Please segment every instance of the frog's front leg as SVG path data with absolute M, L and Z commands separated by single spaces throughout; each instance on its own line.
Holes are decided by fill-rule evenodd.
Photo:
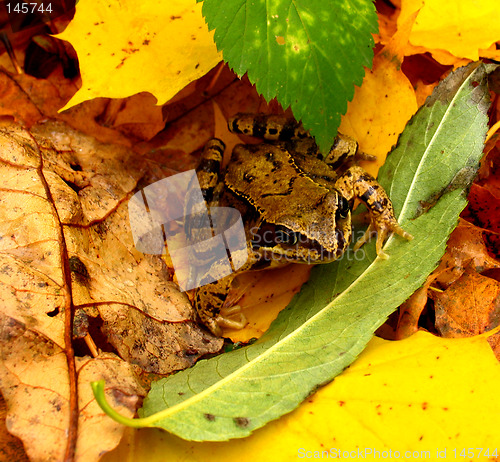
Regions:
M 242 329 L 246 324 L 246 317 L 241 313 L 239 305 L 225 307 L 224 304 L 236 274 L 233 273 L 219 280 L 201 287 L 196 290 L 194 300 L 194 305 L 203 324 L 216 336 L 222 336 L 222 327 L 228 327 L 236 329 Z
M 218 201 L 219 189 L 221 189 L 223 185 L 220 180 L 223 156 L 225 148 L 225 144 L 220 139 L 214 138 L 209 140 L 205 146 L 199 163 L 196 169 L 198 179 L 205 201 L 209 204 L 214 205 Z
M 337 179 L 335 186 L 348 201 L 358 197 L 366 206 L 370 214 L 370 224 L 364 235 L 355 243 L 354 250 L 359 249 L 362 245 L 368 241 L 373 234 L 377 233 L 376 249 L 377 255 L 382 258 L 388 258 L 387 254 L 383 252 L 382 247 L 385 241 L 391 234 L 395 233 L 409 240 L 413 239 L 412 235 L 402 229 L 395 218 L 392 204 L 387 194 L 380 184 L 368 173 L 359 166 L 353 166 Z
M 225 274 L 216 263 L 212 265 L 206 276 L 209 280 L 214 281 L 197 288 L 194 294 L 194 306 L 202 323 L 216 336 L 222 336 L 221 327 L 231 327 L 239 330 L 245 326 L 246 320 L 240 310 L 239 306 L 224 306 L 228 294 L 235 276 L 234 272 L 220 279 L 219 274 Z M 221 140 L 214 138 L 207 143 L 204 149 L 198 166 L 196 170 L 199 184 L 204 198 L 209 207 L 217 207 L 224 192 L 224 184 L 221 178 L 221 166 L 225 145 Z M 186 232 L 196 242 L 207 238 L 207 224 L 203 214 L 194 213 L 192 219 L 188 221 Z M 197 258 L 200 262 L 204 262 L 206 258 L 210 259 L 213 253 L 210 246 L 201 248 Z

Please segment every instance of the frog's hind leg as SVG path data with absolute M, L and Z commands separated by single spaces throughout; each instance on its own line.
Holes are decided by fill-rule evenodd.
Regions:
M 315 141 L 303 127 L 301 123 L 292 118 L 283 115 L 263 114 L 250 114 L 240 113 L 229 119 L 228 124 L 229 130 L 234 133 L 247 135 L 265 139 L 271 141 L 288 141 L 293 142 L 291 150 L 298 152 L 306 152 L 310 155 L 317 157 L 319 153 Z M 357 155 L 358 149 L 358 144 L 353 138 L 339 133 L 333 141 L 332 147 L 326 156 L 321 156 L 325 162 L 335 169 L 340 165 Z M 373 155 L 369 157 L 373 161 Z M 286 148 L 291 148 L 288 144 Z
M 219 326 L 239 330 L 244 328 L 247 323 L 247 319 L 241 311 L 241 305 L 234 305 L 227 308 L 223 307 L 220 312 L 219 316 L 217 316 L 216 321 Z
M 246 325 L 247 321 L 241 310 L 239 305 L 223 307 L 235 276 L 231 274 L 219 280 L 205 285 L 199 288 L 195 291 L 194 304 L 196 310 L 203 324 L 207 326 L 212 333 L 217 336 L 222 336 L 222 327 L 228 327 L 236 329 L 241 329 Z
M 303 128 L 301 124 L 292 118 L 281 115 L 257 114 L 248 114 L 240 113 L 229 119 L 228 124 L 229 130 L 234 133 L 257 137 L 272 141 L 281 141 L 311 138 L 307 131 Z

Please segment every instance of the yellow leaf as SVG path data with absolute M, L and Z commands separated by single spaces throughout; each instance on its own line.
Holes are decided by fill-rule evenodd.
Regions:
M 196 4 L 195 0 L 147 0 L 139 2 L 130 0 L 80 0 L 77 5 L 75 17 L 64 32 L 56 37 L 70 42 L 77 51 L 82 79 L 82 87 L 67 104 L 64 109 L 97 97 L 123 98 L 144 91 L 150 91 L 158 100 L 158 104 L 163 104 L 189 83 L 205 74 L 222 59 L 213 41 L 213 32 L 209 32 L 201 13 L 201 4 Z
M 461 339 L 441 339 L 424 332 L 419 332 L 407 339 L 395 342 L 374 338 L 358 359 L 330 384 L 320 390 L 293 412 L 257 431 L 250 437 L 225 443 L 203 443 L 189 442 L 155 429 L 129 430 L 125 439 L 117 449 L 103 458 L 102 462 L 149 461 L 216 461 L 220 462 L 273 461 L 320 458 L 321 451 L 325 451 L 322 458 L 335 457 L 358 458 L 374 459 L 391 458 L 424 458 L 429 461 L 441 458 L 457 459 L 462 448 L 490 448 L 490 456 L 500 440 L 498 417 L 500 410 L 500 396 L 497 391 L 500 380 L 500 365 L 495 358 L 484 336 Z M 453 448 L 458 451 L 455 458 Z
M 403 0 L 398 25 L 420 8 L 419 12 L 410 36 L 410 41 L 412 45 L 424 47 L 428 51 L 437 50 L 435 58 L 442 62 L 447 59 L 444 53 L 448 52 L 458 58 L 467 58 L 471 60 L 478 60 L 483 54 L 480 50 L 489 48 L 493 44 L 500 40 L 500 12 L 498 0 L 455 0 L 451 1 L 433 0 Z
M 384 163 L 386 155 L 396 143 L 399 135 L 412 115 L 417 111 L 415 92 L 410 82 L 401 69 L 404 46 L 407 42 L 413 20 L 410 16 L 385 47 L 375 56 L 372 69 L 367 71 L 361 87 L 356 88 L 354 98 L 348 105 L 347 114 L 343 116 L 339 131 L 353 137 L 358 141 L 361 151 L 377 157 L 377 163 L 368 163 L 363 167 L 375 176 L 379 166 Z

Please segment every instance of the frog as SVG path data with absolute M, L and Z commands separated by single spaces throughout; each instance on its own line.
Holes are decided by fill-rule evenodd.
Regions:
M 367 230 L 354 246 L 355 251 L 376 235 L 376 255 L 384 259 L 389 258 L 382 248 L 389 235 L 396 234 L 409 241 L 414 238 L 397 223 L 391 201 L 382 186 L 358 164 L 358 160 L 369 157 L 359 151 L 357 142 L 348 136 L 338 133 L 329 152 L 323 156 L 312 136 L 293 118 L 280 115 L 238 113 L 227 121 L 231 133 L 256 137 L 264 140 L 259 144 L 239 144 L 234 147 L 229 164 L 222 169 L 222 161 L 226 145 L 218 138 L 211 139 L 204 147 L 196 173 L 206 203 L 211 207 L 232 207 L 239 211 L 243 220 L 248 256 L 246 263 L 236 271 L 221 278 L 217 277 L 217 264 L 211 270 L 211 282 L 195 289 L 193 300 L 194 307 L 202 323 L 216 336 L 222 336 L 222 328 L 242 329 L 247 323 L 239 305 L 232 303 L 228 297 L 235 278 L 243 272 L 278 267 L 292 262 L 310 264 L 329 263 L 339 259 L 351 243 L 353 231 L 351 213 L 356 199 L 365 204 L 370 220 Z

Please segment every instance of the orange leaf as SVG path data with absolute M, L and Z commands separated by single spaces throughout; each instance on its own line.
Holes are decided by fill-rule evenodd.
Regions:
M 431 297 L 435 300 L 436 320 L 436 326 L 443 337 L 463 337 L 477 335 L 496 327 L 500 322 L 500 282 L 479 274 L 469 267 L 461 278 L 456 281 L 442 293 L 433 292 Z

